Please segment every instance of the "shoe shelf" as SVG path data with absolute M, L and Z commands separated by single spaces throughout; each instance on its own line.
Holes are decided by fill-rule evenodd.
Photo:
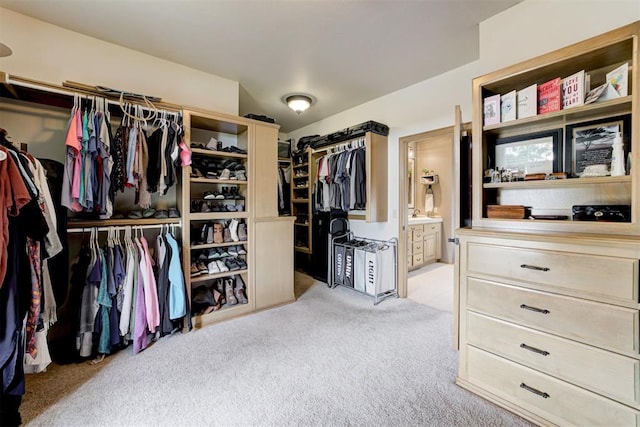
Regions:
M 293 180 L 294 179 L 308 178 L 310 174 L 306 173 L 304 174 L 302 174 L 295 176 L 293 176 Z
M 303 186 L 296 186 L 292 189 L 297 190 L 309 189 L 309 186 L 307 185 Z
M 203 314 L 194 315 L 193 319 L 194 327 L 199 328 L 206 325 L 232 319 L 242 315 L 250 313 L 254 310 L 250 304 L 238 304 L 230 306 L 226 305 L 226 304 L 219 309 Z
M 192 250 L 207 249 L 213 248 L 222 247 L 234 246 L 249 243 L 246 241 L 234 241 L 230 242 L 218 243 L 193 244 L 189 246 Z
M 292 203 L 308 203 L 309 201 L 310 200 L 306 198 L 304 199 L 292 199 Z
M 312 253 L 310 248 L 308 247 L 300 246 L 296 246 L 294 247 L 295 251 L 296 251 L 305 253 L 310 254 Z
M 213 212 L 199 213 L 191 213 L 189 216 L 191 221 L 197 221 L 223 219 L 244 218 L 248 218 L 249 214 L 245 211 L 239 212 L 217 212 Z
M 196 276 L 190 278 L 191 283 L 193 288 L 197 287 L 192 285 L 195 283 L 222 278 L 230 276 L 245 274 L 248 272 L 248 269 L 243 269 L 241 270 L 227 271 L 218 273 L 210 274 L 204 274 Z M 239 242 L 235 242 L 236 244 Z
M 148 218 L 132 219 L 127 218 L 123 219 L 88 220 L 68 219 L 68 228 L 99 227 L 120 226 L 156 225 L 159 224 L 181 224 L 181 218 Z
M 296 226 L 309 227 L 310 224 L 308 223 L 304 223 L 294 222 L 295 227 Z
M 295 169 L 308 168 L 309 164 L 307 163 L 301 163 L 303 164 L 299 164 L 293 165 L 293 169 Z
M 244 180 L 235 180 L 229 179 L 225 180 L 221 179 L 199 178 L 190 178 L 190 182 L 195 183 L 215 184 L 246 185 L 248 184 L 248 181 Z
M 191 147 L 191 153 L 205 156 L 210 157 L 225 159 L 231 158 L 236 159 L 247 159 L 249 155 L 245 154 L 237 153 L 211 150 Z

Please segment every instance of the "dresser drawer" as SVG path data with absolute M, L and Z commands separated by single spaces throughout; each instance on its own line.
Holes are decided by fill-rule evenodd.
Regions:
M 424 226 L 424 230 L 425 234 L 435 233 L 436 232 L 440 231 L 441 225 L 442 224 L 439 223 L 435 224 L 427 224 Z
M 517 247 L 469 243 L 467 273 L 473 275 L 474 273 L 545 285 L 558 290 L 565 289 L 587 295 L 602 296 L 629 302 L 638 303 L 638 260 L 634 259 L 612 257 L 528 249 Z
M 418 243 L 413 243 L 412 246 L 412 253 L 415 254 L 422 254 L 423 252 L 424 243 L 425 242 L 421 241 Z
M 421 254 L 414 254 L 413 257 L 413 265 L 418 265 L 423 263 L 423 255 Z
M 639 311 L 632 309 L 536 291 L 473 278 L 467 278 L 467 306 L 470 310 L 538 329 L 558 334 L 565 337 L 627 352 L 638 353 Z
M 553 423 L 561 425 L 594 426 L 640 426 L 640 412 L 634 409 L 536 371 L 473 347 L 467 346 L 467 363 L 468 381 L 494 394 L 542 417 Z
M 467 342 L 475 346 L 568 381 L 572 383 L 630 404 L 640 403 L 640 361 L 576 342 L 471 312 L 467 312 Z
M 422 231 L 414 231 L 412 235 L 412 242 L 420 242 L 423 240 L 424 236 L 424 232 Z
M 422 232 L 424 231 L 424 227 L 423 224 L 420 224 L 416 225 L 412 225 L 408 227 L 409 230 L 415 232 L 417 231 Z

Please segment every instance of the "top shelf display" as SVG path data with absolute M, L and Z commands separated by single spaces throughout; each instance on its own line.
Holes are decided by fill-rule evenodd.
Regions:
M 638 54 L 640 21 L 598 36 L 473 79 L 473 146 L 473 227 L 573 233 L 640 235 L 640 128 L 637 116 L 640 103 Z M 622 222 L 582 221 L 570 215 L 580 206 L 620 206 L 630 213 Z M 532 215 L 568 217 L 568 221 L 529 221 L 525 219 L 496 219 L 487 215 L 489 205 L 513 205 L 530 207 Z M 616 141 L 622 141 L 625 167 L 619 176 L 620 167 L 612 168 Z M 487 106 L 492 106 L 493 116 L 487 117 Z M 544 87 L 554 89 L 550 97 Z M 556 177 L 568 177 L 553 181 Z

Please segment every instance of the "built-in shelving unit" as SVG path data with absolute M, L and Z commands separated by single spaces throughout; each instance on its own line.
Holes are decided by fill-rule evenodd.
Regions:
M 292 154 L 291 197 L 291 207 L 292 215 L 296 217 L 294 231 L 295 247 L 295 251 L 305 254 L 311 254 L 312 250 L 312 225 L 313 210 L 311 193 L 310 172 L 310 148 Z
M 473 227 L 457 230 L 459 241 L 456 289 L 459 360 L 457 384 L 540 425 L 640 425 L 640 378 L 637 373 L 640 362 L 640 306 L 639 302 L 640 240 L 640 189 L 639 62 L 640 21 L 596 37 L 477 78 L 473 82 Z M 605 75 L 626 63 L 628 67 L 628 95 L 609 100 L 487 126 L 483 126 L 483 100 L 489 96 L 506 93 L 584 70 L 591 78 L 591 89 L 605 83 Z M 564 136 L 558 151 L 565 158 L 554 163 L 554 172 L 567 172 L 567 178 L 509 182 L 484 182 L 485 170 L 494 167 L 496 140 L 521 136 L 548 131 Z M 572 129 L 594 129 L 595 140 L 606 140 L 611 123 L 622 124 L 622 133 L 632 170 L 621 176 L 578 177 L 571 169 L 577 157 Z M 487 207 L 495 204 L 528 207 L 534 219 L 488 218 Z M 583 156 L 583 167 L 607 162 L 605 145 L 597 147 L 599 156 Z M 605 221 L 608 207 L 631 212 Z M 593 212 L 590 218 L 573 214 L 573 207 Z

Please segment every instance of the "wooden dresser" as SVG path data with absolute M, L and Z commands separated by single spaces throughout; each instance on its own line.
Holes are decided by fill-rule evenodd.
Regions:
M 459 365 L 457 384 L 540 425 L 613 426 L 640 426 L 640 306 L 639 302 L 640 224 L 640 135 L 639 47 L 640 21 L 605 34 L 474 79 L 473 84 L 473 227 L 457 230 L 456 282 Z M 618 97 L 497 123 L 484 123 L 484 100 L 583 72 L 590 77 L 590 89 L 603 84 L 621 67 L 628 67 L 628 90 Z M 549 140 L 548 174 L 565 171 L 568 178 L 531 181 L 485 179 L 499 162 L 519 151 L 508 147 L 531 146 Z M 616 131 L 622 134 L 632 169 L 625 175 L 592 177 L 581 173 L 595 159 L 609 167 L 606 149 Z M 488 205 L 515 205 L 530 208 L 532 218 L 493 218 L 486 213 Z M 614 221 L 601 221 L 609 206 L 630 211 Z M 506 168 L 532 161 L 527 156 L 508 158 Z M 596 214 L 588 220 L 573 213 L 592 209 Z
M 457 383 L 540 424 L 621 426 L 640 425 L 640 383 L 638 277 L 640 250 L 637 240 L 550 234 L 494 233 L 484 231 L 460 230 L 460 364 Z

